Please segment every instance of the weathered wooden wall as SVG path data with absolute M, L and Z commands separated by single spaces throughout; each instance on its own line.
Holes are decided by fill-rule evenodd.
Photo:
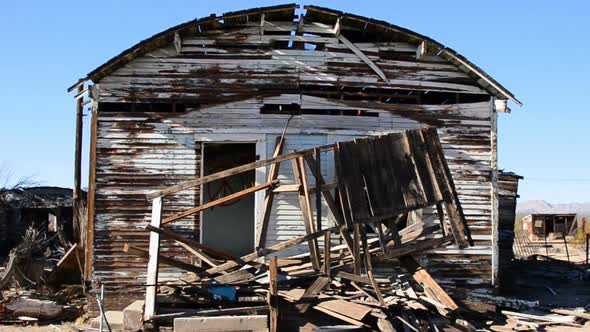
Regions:
M 298 113 L 289 124 L 286 149 L 297 149 L 365 136 L 428 126 L 437 127 L 475 243 L 474 247 L 461 250 L 453 246 L 433 251 L 425 256 L 430 270 L 443 284 L 470 289 L 489 289 L 492 281 L 493 176 L 495 162 L 493 93 L 476 77 L 440 51 L 422 48 L 416 39 L 350 18 L 340 18 L 309 9 L 301 24 L 293 20 L 293 7 L 261 16 L 260 11 L 215 21 L 196 22 L 181 29 L 172 40 L 158 39 L 159 44 L 115 69 L 96 74 L 92 95 L 98 113 L 94 230 L 93 282 L 106 284 L 107 290 L 122 292 L 142 291 L 146 261 L 121 253 L 124 241 L 147 247 L 147 233 L 139 229 L 149 220 L 149 203 L 145 198 L 146 193 L 198 176 L 200 171 L 199 137 L 210 135 L 263 135 L 268 155 L 289 116 L 290 110 Z M 268 245 L 303 232 L 303 226 L 289 210 L 294 202 L 280 197 L 269 228 Z M 164 202 L 164 211 L 168 214 L 192 207 L 200 198 L 195 190 L 182 193 Z M 198 218 L 175 223 L 175 227 L 198 239 Z M 163 253 L 189 259 L 180 249 L 168 245 Z M 330 156 L 325 156 L 323 172 L 330 176 Z M 281 165 L 283 179 L 292 171 L 290 165 Z M 160 274 L 163 279 L 174 276 L 174 270 Z

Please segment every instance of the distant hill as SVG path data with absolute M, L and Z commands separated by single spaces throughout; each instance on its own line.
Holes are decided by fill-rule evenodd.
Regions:
M 568 203 L 552 204 L 547 202 L 543 200 L 530 200 L 526 201 L 518 202 L 517 207 L 517 213 L 519 214 L 546 213 L 576 213 L 580 215 L 590 215 L 590 202 L 580 203 Z

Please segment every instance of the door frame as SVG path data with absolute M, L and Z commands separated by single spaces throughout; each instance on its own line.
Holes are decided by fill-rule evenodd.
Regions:
M 205 144 L 218 143 L 255 143 L 255 154 L 259 160 L 263 160 L 267 159 L 266 155 L 266 134 L 226 134 L 204 133 L 195 135 L 195 145 L 200 144 L 201 148 L 200 165 L 200 172 L 199 176 L 202 177 L 204 173 L 204 168 Z M 253 238 L 256 239 L 257 226 L 262 214 L 262 204 L 264 200 L 265 191 L 261 190 L 254 193 L 255 197 L 254 204 L 254 217 Z M 266 167 L 260 167 L 255 170 L 255 185 L 260 185 L 266 183 L 267 179 L 267 174 Z M 199 214 L 199 240 L 202 244 L 203 236 L 203 210 Z M 199 204 L 203 205 L 203 186 L 199 187 Z M 255 240 L 252 244 L 252 249 L 255 250 Z

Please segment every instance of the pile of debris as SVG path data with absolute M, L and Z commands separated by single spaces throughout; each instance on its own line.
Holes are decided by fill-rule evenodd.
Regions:
M 348 325 L 347 329 L 368 329 L 388 331 L 413 330 L 474 329 L 471 324 L 459 316 L 459 306 L 413 256 L 454 242 L 460 249 L 473 244 L 444 155 L 435 129 L 420 129 L 282 154 L 284 133 L 278 141 L 272 158 L 243 165 L 168 188 L 150 195 L 153 201 L 152 220 L 145 230 L 150 232 L 149 252 L 127 244 L 124 249 L 127 253 L 149 258 L 144 316 L 146 326 L 174 324 L 177 331 L 236 330 L 263 330 L 269 327 L 271 331 L 295 329 L 295 326 L 312 328 L 329 325 Z M 257 238 L 258 249 L 251 254 L 235 257 L 182 236 L 163 225 L 260 190 L 266 191 L 262 217 L 259 223 Z M 268 165 L 268 182 L 196 207 L 184 212 L 162 218 L 162 196 Z M 298 196 L 306 234 L 268 247 L 263 246 L 274 195 L 290 191 Z M 160 238 L 174 241 L 196 256 L 203 265 L 197 266 L 160 254 Z M 190 275 L 177 281 L 157 283 L 159 263 L 189 271 Z M 336 182 L 327 183 L 321 173 L 320 154 L 329 151 L 333 153 L 336 169 Z M 319 203 L 322 198 L 333 216 L 334 225 L 326 229 L 321 229 L 321 209 L 313 210 L 312 199 Z M 278 176 L 279 164 L 290 160 L 296 184 L 281 185 Z M 407 217 L 410 212 L 432 206 L 439 212 L 432 217 L 414 221 Z M 304 254 L 288 255 L 287 249 L 302 245 L 309 249 Z M 311 188 L 308 173 L 315 178 L 315 187 Z
M 83 288 L 81 284 L 81 263 L 79 259 L 80 254 L 77 249 L 77 245 L 73 245 L 67 252 L 61 246 L 57 234 L 50 237 L 44 232 L 30 226 L 19 244 L 11 250 L 5 266 L 0 271 L 0 324 L 27 324 L 31 322 L 49 323 L 64 320 L 74 320 L 81 316 L 84 303 Z M 70 281 L 76 284 L 64 285 L 64 281 Z

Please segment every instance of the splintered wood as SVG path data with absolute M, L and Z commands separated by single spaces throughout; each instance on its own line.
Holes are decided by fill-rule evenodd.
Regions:
M 153 220 L 145 229 L 151 233 L 149 251 L 131 246 L 125 246 L 126 253 L 149 258 L 145 319 L 161 323 L 174 318 L 190 316 L 208 306 L 238 314 L 270 313 L 270 331 L 278 331 L 283 312 L 290 312 L 304 320 L 307 315 L 325 314 L 338 321 L 366 328 L 388 330 L 422 330 L 425 325 L 446 328 L 433 318 L 456 311 L 459 307 L 413 255 L 454 243 L 461 249 L 471 243 L 470 234 L 435 129 L 419 129 L 381 136 L 363 138 L 321 147 L 281 154 L 287 137 L 283 134 L 278 141 L 272 159 L 251 163 L 166 188 L 150 196 L 154 202 Z M 256 251 L 241 257 L 235 257 L 178 235 L 160 225 L 177 220 L 181 216 L 206 210 L 225 201 L 238 199 L 259 190 L 266 190 L 259 230 L 264 233 L 268 226 L 274 195 L 297 195 L 306 234 L 269 246 L 264 245 L 265 234 L 256 234 Z M 162 220 L 162 203 L 168 195 L 249 170 L 270 166 L 267 183 L 249 188 L 212 202 L 197 206 L 174 216 Z M 195 256 L 205 267 L 180 262 L 160 251 L 160 238 L 171 240 Z M 193 273 L 177 281 L 157 282 L 159 262 Z M 329 186 L 321 173 L 321 153 L 332 150 L 335 167 L 335 182 Z M 410 212 L 430 207 L 446 214 L 446 218 L 408 219 Z M 289 162 L 293 169 L 293 184 L 282 185 L 277 172 L 280 162 Z M 294 256 L 287 255 L 285 250 L 306 243 L 308 252 Z M 156 286 L 175 294 L 168 300 L 156 301 Z M 321 227 L 323 201 L 334 225 Z M 160 313 L 158 305 L 163 306 L 172 300 L 176 312 Z M 379 269 L 383 266 L 395 267 L 401 273 L 384 275 Z M 444 231 L 445 226 L 452 231 L 448 236 Z M 270 266 L 262 259 L 270 256 Z M 265 301 L 266 307 L 255 306 Z M 405 271 L 407 277 L 399 278 Z

